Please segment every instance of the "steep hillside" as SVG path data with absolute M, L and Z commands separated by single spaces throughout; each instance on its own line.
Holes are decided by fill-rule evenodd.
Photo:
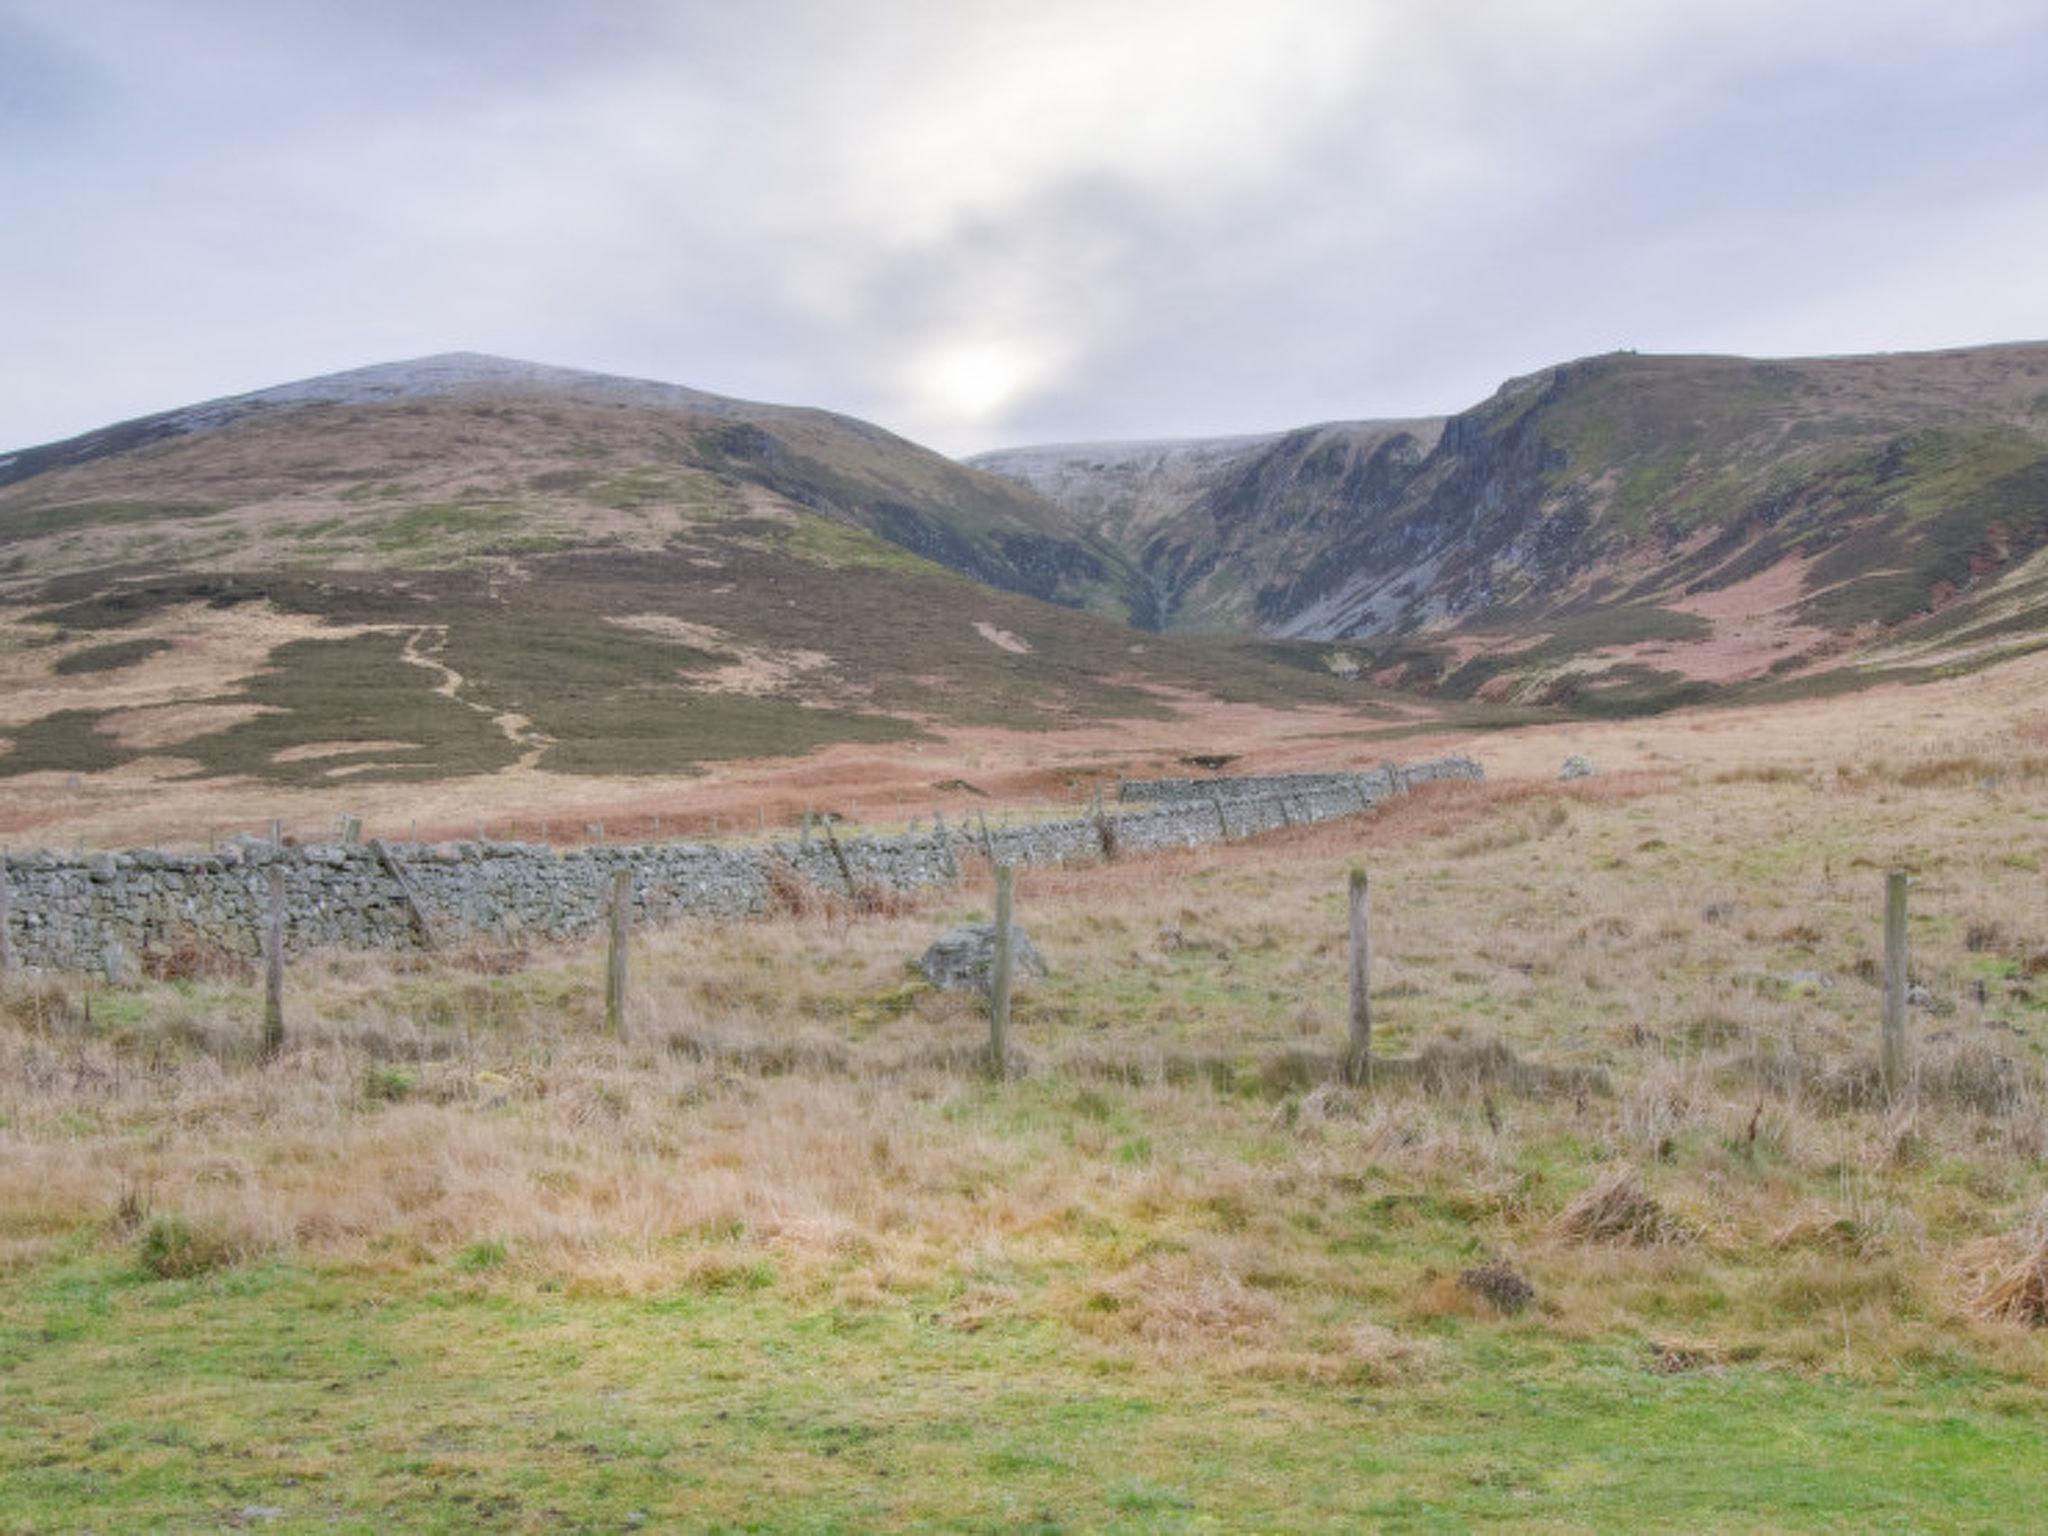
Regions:
M 1303 648 L 1164 640 L 1038 597 L 1143 616 L 1143 585 L 1123 557 L 1036 496 L 860 423 L 824 413 L 750 404 L 663 386 L 466 356 L 364 370 L 173 412 L 0 460 L 0 774 L 248 776 L 274 783 L 436 779 L 521 765 L 573 775 L 674 774 L 712 760 L 800 753 L 828 743 L 900 741 L 940 724 L 1033 726 L 1170 714 L 1173 699 L 1359 702 Z
M 1220 455 L 1204 444 L 1183 459 L 1206 467 L 1148 505 L 1142 521 L 1122 514 L 1114 490 L 1130 480 L 1116 449 L 992 456 L 982 462 L 1051 494 L 1130 551 L 1154 582 L 1167 620 L 1193 628 L 1228 623 L 1274 635 L 1355 642 L 1361 665 L 1405 685 L 1608 709 L 1645 709 L 1736 688 L 1747 695 L 1841 686 L 1987 661 L 2048 641 L 2048 344 L 1776 363 L 1709 357 L 1600 356 L 1509 382 L 1488 401 L 1443 423 L 1311 428 Z
M 1130 553 L 1151 584 L 1153 606 L 1162 624 L 1175 629 L 1248 632 L 1261 628 L 1260 596 L 1361 524 L 1395 505 L 1440 433 L 1442 420 L 1327 424 L 1279 434 L 1172 442 L 1079 445 L 999 451 L 974 458 L 975 466 L 1017 480 L 1069 511 L 1083 524 Z

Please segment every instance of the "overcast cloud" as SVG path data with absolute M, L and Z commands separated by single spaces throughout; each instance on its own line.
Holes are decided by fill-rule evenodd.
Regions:
M 1242 0 L 682 4 L 637 0 L 0 0 L 0 447 L 45 440 L 158 408 L 368 362 L 449 350 L 480 350 L 848 411 L 953 452 L 1018 442 L 1251 431 L 1322 419 L 1456 410 L 1519 370 L 1612 347 L 1777 354 L 1897 349 L 2048 336 L 2048 0 Z

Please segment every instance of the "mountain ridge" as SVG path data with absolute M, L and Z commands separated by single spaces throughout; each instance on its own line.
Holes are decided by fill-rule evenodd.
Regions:
M 2048 624 L 2048 343 L 2016 342 L 1976 348 L 1787 360 L 1605 353 L 1508 379 L 1483 401 L 1446 419 L 1307 427 L 1222 449 L 1209 439 L 1145 444 L 1135 457 L 1110 444 L 1002 450 L 970 461 L 1029 483 L 1123 549 L 1149 577 L 1167 624 L 1359 645 L 1371 670 L 1404 686 L 1617 708 L 1657 707 L 1742 685 L 1757 693 L 1819 672 L 1856 671 L 1874 645 L 1899 676 L 2033 645 Z M 1145 477 L 1133 458 L 1179 465 L 1180 477 Z M 1754 605 L 1703 597 L 1756 582 Z
M 795 505 L 872 533 L 1002 588 L 1144 621 L 1145 587 L 1116 552 L 1077 528 L 1059 510 L 999 478 L 984 476 L 869 422 L 819 409 L 737 399 L 678 385 L 473 353 L 444 353 L 330 373 L 137 417 L 72 437 L 0 455 L 0 510 L 106 499 L 108 487 L 93 478 L 94 467 L 132 462 L 142 454 L 171 481 L 182 477 L 165 456 L 225 434 L 261 435 L 271 422 L 316 420 L 308 413 L 386 413 L 387 423 L 428 404 L 526 411 L 638 412 L 638 441 L 599 425 L 608 464 L 646 478 L 742 475 Z M 278 488 L 246 466 L 222 497 L 245 505 Z M 272 460 L 319 458 L 293 448 L 275 447 Z M 378 466 L 367 461 L 354 470 L 360 483 L 375 480 Z M 304 505 L 315 485 L 281 488 Z M 538 488 L 489 486 L 498 499 Z M 114 487 L 119 498 L 138 494 L 133 483 Z M 565 461 L 552 472 L 572 476 L 577 466 Z

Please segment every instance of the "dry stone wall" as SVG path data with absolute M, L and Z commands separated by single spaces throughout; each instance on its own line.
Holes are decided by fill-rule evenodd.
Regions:
M 1481 778 L 1480 765 L 1468 758 L 1455 756 L 1410 765 L 1387 763 L 1378 769 L 1359 773 L 1331 773 L 1272 776 L 1220 776 L 1123 781 L 1118 795 L 1122 801 L 1165 805 L 1202 802 L 1312 797 L 1357 800 L 1362 796 L 1371 801 L 1410 785 L 1440 779 Z
M 286 846 L 244 841 L 212 852 L 20 853 L 5 857 L 7 939 L 17 965 L 123 975 L 145 955 L 192 947 L 257 954 L 272 866 L 285 872 L 287 946 L 408 949 L 422 945 L 421 918 L 442 939 L 576 938 L 599 929 L 614 871 L 631 870 L 636 919 L 657 924 L 689 917 L 740 917 L 766 909 L 773 879 L 793 874 L 831 892 L 859 886 L 906 890 L 958 880 L 963 860 L 976 856 L 1019 865 L 1198 846 L 1286 826 L 1359 814 L 1387 795 L 1426 779 L 1481 777 L 1470 759 L 1452 758 L 1362 774 L 1319 774 L 1248 780 L 1171 780 L 1123 786 L 1125 808 L 1076 819 L 992 825 L 984 821 L 899 835 L 807 839 L 746 847 L 677 843 L 561 849 L 518 843 Z

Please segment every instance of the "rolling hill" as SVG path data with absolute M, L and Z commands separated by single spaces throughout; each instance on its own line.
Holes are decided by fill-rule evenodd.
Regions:
M 1118 620 L 1149 620 L 1148 586 L 1124 554 L 1035 494 L 846 417 L 487 357 L 458 355 L 363 369 L 161 414 L 0 458 L 0 775 L 171 772 L 295 784 L 439 778 L 521 764 L 567 774 L 675 774 L 707 761 L 801 753 L 826 743 L 903 741 L 937 723 L 1033 726 L 1168 714 L 1170 696 L 1358 703 L 1356 692 L 1285 647 L 1140 637 Z
M 1322 425 L 1260 438 L 1007 450 L 971 462 L 1041 491 L 1129 554 L 1153 584 L 1153 606 L 1167 625 L 1346 643 L 1380 681 L 1444 693 L 1560 703 L 1595 712 L 1644 710 L 1711 696 L 1756 697 L 1926 675 L 2048 644 L 2048 343 L 1791 362 L 1614 353 L 1511 380 L 1486 402 L 1448 419 Z

